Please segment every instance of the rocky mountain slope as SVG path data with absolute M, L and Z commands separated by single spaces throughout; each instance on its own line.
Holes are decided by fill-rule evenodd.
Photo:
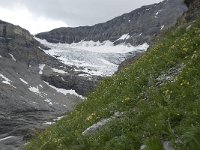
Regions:
M 91 78 L 78 76 L 79 72 L 74 72 L 74 68 L 67 66 L 56 59 L 46 54 L 40 48 L 46 48 L 33 38 L 33 36 L 26 30 L 0 20 L 0 148 L 15 148 L 24 144 L 26 138 L 29 138 L 33 131 L 37 129 L 43 129 L 49 124 L 48 121 L 55 122 L 57 117 L 59 117 L 68 112 L 73 110 L 73 107 L 79 102 L 83 100 L 83 95 L 91 89 L 93 89 L 97 82 L 94 77 L 91 82 Z M 79 94 L 76 93 L 77 90 Z
M 200 70 L 200 16 L 198 16 L 200 9 L 192 9 L 199 6 L 199 0 L 187 1 L 190 10 L 182 17 L 183 22 L 161 36 L 157 40 L 155 44 L 140 58 L 132 65 L 102 82 L 95 92 L 91 93 L 86 101 L 81 104 L 68 116 L 59 121 L 56 125 L 51 127 L 34 139 L 26 147 L 27 150 L 33 150 L 39 148 L 42 150 L 66 149 L 73 150 L 81 149 L 110 150 L 114 149 L 125 150 L 129 149 L 152 150 L 195 150 L 199 149 L 200 137 L 200 90 Z
M 186 6 L 183 2 L 183 0 L 166 0 L 160 3 L 142 7 L 131 12 L 115 18 L 107 22 L 94 25 L 95 26 L 85 26 L 73 28 L 69 27 L 70 28 L 61 28 L 55 29 L 51 31 L 38 34 L 36 36 L 41 39 L 45 39 L 50 42 L 56 43 L 60 42 L 61 43 L 77 43 L 81 41 L 98 41 L 103 42 L 108 40 L 115 43 L 115 44 L 124 43 L 124 42 L 129 43 L 133 45 L 140 45 L 146 42 L 150 44 L 152 40 L 161 30 L 164 31 L 175 24 L 177 19 L 187 10 Z

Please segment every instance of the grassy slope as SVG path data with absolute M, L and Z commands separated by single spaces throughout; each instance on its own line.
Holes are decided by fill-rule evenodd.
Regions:
M 59 149 L 70 150 L 95 150 L 99 149 L 110 150 L 120 150 L 125 149 L 136 150 L 140 149 L 141 145 L 146 145 L 146 150 L 161 150 L 163 141 L 169 141 L 174 148 L 182 150 L 187 149 L 194 150 L 199 149 L 200 145 L 200 19 L 194 23 L 190 29 L 186 29 L 187 26 L 169 32 L 161 39 L 140 59 L 135 63 L 118 74 L 103 81 L 95 92 L 90 95 L 86 101 L 78 106 L 75 111 L 48 129 L 43 133 L 38 135 L 26 148 L 28 150 L 61 150 Z M 88 127 L 104 118 L 109 118 L 115 112 L 125 112 L 123 116 L 112 121 L 97 132 L 86 137 L 80 134 Z

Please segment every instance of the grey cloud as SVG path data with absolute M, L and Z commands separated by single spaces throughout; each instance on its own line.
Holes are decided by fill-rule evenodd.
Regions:
M 6 7 L 11 9 L 11 7 L 17 4 L 25 5 L 31 12 L 32 13 L 37 16 L 42 16 L 56 20 L 61 20 L 65 22 L 70 26 L 88 25 L 92 25 L 97 23 L 104 22 L 117 16 L 131 11 L 143 5 L 146 5 L 162 1 L 160 0 L 0 0 L 1 7 Z

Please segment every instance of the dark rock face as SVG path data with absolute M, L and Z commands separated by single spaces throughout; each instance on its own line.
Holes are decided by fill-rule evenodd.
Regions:
M 89 77 L 82 77 L 77 75 L 69 74 L 67 75 L 63 76 L 43 75 L 42 78 L 43 80 L 59 88 L 70 90 L 72 89 L 76 89 L 76 92 L 81 95 L 86 96 L 93 90 L 95 89 L 95 88 L 98 84 L 101 78 L 102 77 L 97 77 L 93 76 Z
M 30 32 L 18 26 L 15 26 L 13 25 L 0 20 L 0 36 L 3 37 L 8 38 L 6 37 L 11 38 L 22 37 L 27 40 L 32 41 L 33 41 L 33 36 L 29 33 Z
M 35 65 L 44 62 L 48 61 L 51 62 L 51 61 L 55 62 L 57 60 L 55 59 L 47 56 L 43 51 L 38 48 L 40 45 L 40 43 L 35 40 L 34 39 L 32 35 L 26 30 L 18 26 L 15 26 L 11 24 L 1 21 L 0 22 L 0 54 L 1 56 L 9 58 L 9 53 L 12 53 L 18 61 L 22 62 L 28 65 Z
M 45 39 L 50 42 L 55 43 L 61 42 L 62 43 L 67 43 L 80 42 L 81 40 L 90 41 L 90 40 L 103 42 L 101 41 L 109 40 L 118 44 L 124 42 L 129 43 L 135 45 L 143 44 L 144 42 L 151 43 L 151 42 L 155 35 L 161 32 L 161 30 L 164 31 L 175 24 L 177 19 L 186 11 L 187 11 L 187 7 L 182 0 L 166 0 L 161 3 L 142 7 L 131 12 L 118 17 L 111 20 L 105 23 L 97 24 L 93 26 L 85 26 L 74 28 L 61 28 L 55 29 L 49 32 L 39 33 L 41 34 L 36 35 L 38 38 Z M 129 34 L 131 37 L 125 40 L 116 40 L 125 34 Z
M 198 0 L 185 0 L 185 2 L 189 8 L 188 12 L 186 13 L 185 18 L 186 20 L 190 21 L 194 19 L 198 16 L 200 15 L 200 10 L 199 12 L 200 8 L 200 1 Z

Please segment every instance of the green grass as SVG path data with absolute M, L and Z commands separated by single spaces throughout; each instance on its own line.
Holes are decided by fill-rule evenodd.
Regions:
M 200 20 L 194 22 L 189 30 L 186 29 L 187 26 L 168 32 L 162 37 L 157 42 L 151 49 L 137 61 L 129 67 L 125 69 L 118 74 L 106 79 L 102 81 L 96 91 L 90 94 L 86 101 L 81 104 L 70 114 L 56 124 L 47 129 L 45 132 L 41 133 L 27 145 L 25 149 L 30 150 L 96 150 L 100 149 L 107 150 L 138 150 L 143 145 L 145 145 L 145 150 L 163 150 L 163 142 L 169 141 L 172 147 L 177 150 L 197 150 L 200 146 Z M 124 112 L 123 116 L 115 119 L 108 123 L 104 127 L 93 134 L 83 137 L 82 132 L 90 126 L 104 118 L 108 118 L 116 112 Z M 169 80 L 164 79 L 167 75 Z

